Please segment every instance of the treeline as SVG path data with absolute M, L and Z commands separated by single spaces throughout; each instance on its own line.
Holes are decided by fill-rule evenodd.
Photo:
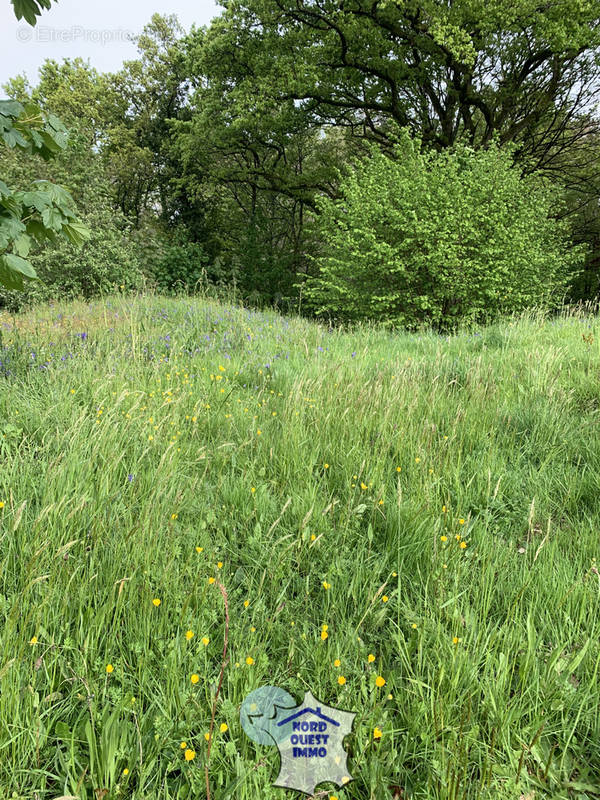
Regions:
M 600 291 L 600 134 L 598 118 L 600 19 L 596 4 L 569 0 L 541 5 L 530 0 L 457 0 L 449 4 L 433 0 L 225 0 L 223 13 L 209 27 L 183 32 L 175 17 L 154 16 L 137 41 L 139 57 L 114 74 L 101 74 L 81 60 L 44 63 L 36 87 L 18 75 L 4 87 L 8 98 L 33 102 L 59 117 L 70 131 L 68 147 L 50 162 L 4 147 L 0 152 L 0 176 L 16 188 L 43 177 L 65 186 L 75 198 L 80 219 L 92 233 L 81 249 L 65 241 L 42 246 L 29 257 L 42 281 L 27 283 L 25 293 L 1 291 L 0 303 L 15 309 L 34 299 L 80 295 L 151 285 L 164 292 L 194 291 L 207 283 L 236 291 L 248 304 L 274 304 L 343 321 L 369 318 L 410 328 L 432 323 L 443 330 L 464 319 L 482 320 L 532 304 L 545 305 L 596 298 Z

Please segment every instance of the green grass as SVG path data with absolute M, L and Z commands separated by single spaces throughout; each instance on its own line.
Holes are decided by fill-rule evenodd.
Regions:
M 218 581 L 227 592 L 230 621 L 227 662 L 217 708 L 209 767 L 211 800 L 292 797 L 293 793 L 272 786 L 280 764 L 276 748 L 254 745 L 239 725 L 239 705 L 250 691 L 264 684 L 280 685 L 300 701 L 308 688 L 323 703 L 358 712 L 346 746 L 352 782 L 342 788 L 322 784 L 323 796 L 343 800 L 398 798 L 600 798 L 599 609 L 600 454 L 599 321 L 587 311 L 551 319 L 537 313 L 452 337 L 392 334 L 369 327 L 350 333 L 204 300 L 118 297 L 101 302 L 40 308 L 16 319 L 1 317 L 0 438 L 0 688 L 0 797 L 47 800 L 70 794 L 83 800 L 152 799 L 206 798 L 204 770 L 211 713 L 223 653 L 224 607 Z M 182 742 L 197 755 L 186 762 Z

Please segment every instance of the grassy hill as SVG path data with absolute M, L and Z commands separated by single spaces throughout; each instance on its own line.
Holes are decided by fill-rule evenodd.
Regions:
M 212 800 L 292 797 L 272 784 L 278 772 L 278 750 L 253 744 L 241 728 L 238 708 L 248 692 L 267 683 L 283 687 L 300 702 L 308 688 L 322 703 L 358 712 L 347 745 L 351 783 L 319 787 L 330 800 L 402 798 L 574 798 L 600 798 L 600 577 L 597 566 L 600 524 L 600 357 L 597 316 L 579 311 L 548 319 L 536 313 L 457 336 L 405 335 L 365 328 L 348 333 L 303 321 L 200 300 L 121 296 L 95 303 L 45 307 L 18 318 L 0 314 L 0 657 L 0 797 L 165 800 L 206 797 L 205 766 L 210 738 L 209 786 Z M 215 701 L 223 660 L 226 609 L 229 631 L 222 685 Z

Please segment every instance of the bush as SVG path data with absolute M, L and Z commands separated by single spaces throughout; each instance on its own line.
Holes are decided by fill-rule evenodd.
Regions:
M 40 279 L 26 283 L 24 292 L 0 290 L 0 305 L 12 311 L 17 311 L 35 302 L 43 302 L 53 299 L 89 298 L 113 291 L 122 285 L 129 289 L 142 287 L 144 279 L 140 269 L 136 246 L 132 241 L 124 218 L 110 207 L 107 201 L 98 198 L 93 208 L 81 212 L 81 221 L 92 230 L 90 239 L 80 248 L 60 240 L 45 245 L 33 252 L 30 259 Z
M 342 321 L 372 320 L 413 330 L 428 324 L 446 332 L 461 322 L 485 322 L 505 313 L 536 305 L 549 308 L 559 305 L 570 281 L 584 258 L 584 249 L 568 246 L 569 225 L 549 219 L 550 210 L 556 213 L 557 201 L 549 185 L 538 178 L 522 179 L 509 151 L 492 144 L 487 150 L 476 151 L 461 144 L 451 151 L 421 153 L 420 143 L 403 130 L 392 160 L 373 147 L 369 156 L 341 181 L 339 201 L 324 197 L 317 198 L 320 214 L 317 224 L 322 246 L 314 260 L 318 272 L 305 283 L 305 297 L 311 311 Z

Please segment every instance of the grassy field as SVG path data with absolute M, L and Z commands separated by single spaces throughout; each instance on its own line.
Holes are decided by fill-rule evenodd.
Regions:
M 324 783 L 316 794 L 330 800 L 599 798 L 600 794 L 600 576 L 597 567 L 600 525 L 600 327 L 597 317 L 579 311 L 548 320 L 536 314 L 449 337 L 395 334 L 364 328 L 351 333 L 205 300 L 121 296 L 95 303 L 45 307 L 16 318 L 0 315 L 0 743 L 0 799 L 49 800 L 67 795 L 85 800 L 206 798 L 205 766 L 210 740 L 209 787 L 211 800 L 299 797 L 272 784 L 278 772 L 278 751 L 252 743 L 240 727 L 239 706 L 249 691 L 266 684 L 282 686 L 300 702 L 309 688 L 321 702 L 358 713 L 346 745 L 351 781 L 344 788 Z M 226 665 L 210 732 L 224 645 L 226 601 L 229 619 Z

